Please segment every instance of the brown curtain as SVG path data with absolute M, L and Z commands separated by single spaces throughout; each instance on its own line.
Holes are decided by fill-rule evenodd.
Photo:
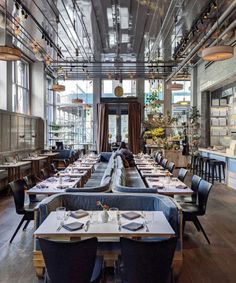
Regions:
M 141 121 L 141 108 L 140 103 L 131 103 L 130 102 L 128 111 L 129 117 L 128 128 L 128 132 L 129 138 L 128 136 L 129 144 L 129 149 L 135 154 L 136 154 L 140 151 L 140 147 Z
M 104 152 L 108 151 L 108 109 L 107 104 L 97 104 L 97 148 L 98 152 Z

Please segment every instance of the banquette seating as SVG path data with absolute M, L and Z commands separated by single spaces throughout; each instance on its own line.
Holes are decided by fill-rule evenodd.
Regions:
M 112 189 L 113 193 L 157 193 L 157 189 L 155 188 L 147 188 L 144 183 L 136 167 L 125 168 L 123 164 L 122 158 L 118 155 L 116 158 L 116 166 L 114 176 L 113 185 Z

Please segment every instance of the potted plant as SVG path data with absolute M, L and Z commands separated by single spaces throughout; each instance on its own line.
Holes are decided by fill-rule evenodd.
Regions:
M 157 89 L 153 90 L 152 91 L 149 95 L 146 100 L 147 100 L 148 104 L 146 106 L 148 110 L 148 120 L 151 120 L 155 114 L 159 113 L 159 109 L 161 105 L 160 102 L 159 97 L 159 93 Z

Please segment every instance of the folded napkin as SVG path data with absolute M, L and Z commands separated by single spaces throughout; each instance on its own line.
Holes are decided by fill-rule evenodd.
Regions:
M 154 185 L 151 187 L 158 189 L 163 189 L 164 187 L 165 186 L 161 183 Z
M 149 178 L 149 181 L 153 182 L 158 181 L 160 180 L 157 178 Z
M 57 178 L 51 177 L 46 180 L 49 182 L 56 182 L 57 180 Z
M 176 188 L 179 189 L 186 189 L 188 187 L 185 185 L 179 184 L 181 185 L 177 185 Z
M 81 209 L 73 212 L 71 212 L 70 216 L 75 218 L 78 219 L 86 216 L 90 214 L 89 213 Z
M 144 227 L 142 223 L 130 222 L 132 223 L 127 224 L 122 226 L 122 228 L 132 231 L 136 231 L 143 228 Z
M 69 187 L 66 185 L 59 185 L 57 186 L 56 187 L 56 188 L 61 189 L 67 189 Z
M 73 223 L 66 224 L 65 223 L 62 227 L 66 229 L 66 230 L 73 231 L 78 230 L 82 228 L 84 224 L 79 222 L 71 222 Z
M 130 212 L 122 213 L 121 216 L 127 219 L 132 220 L 140 217 L 140 214 L 135 212 L 131 212 L 133 211 Z

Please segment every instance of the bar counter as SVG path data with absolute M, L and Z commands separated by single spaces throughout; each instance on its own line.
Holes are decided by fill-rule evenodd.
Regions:
M 225 183 L 229 186 L 234 189 L 236 189 L 236 155 L 228 154 L 226 152 L 218 150 L 212 150 L 205 148 L 200 148 L 198 149 L 202 156 L 204 156 L 210 158 L 214 158 L 214 159 L 223 161 L 226 163 L 226 167 L 225 174 L 226 178 Z

